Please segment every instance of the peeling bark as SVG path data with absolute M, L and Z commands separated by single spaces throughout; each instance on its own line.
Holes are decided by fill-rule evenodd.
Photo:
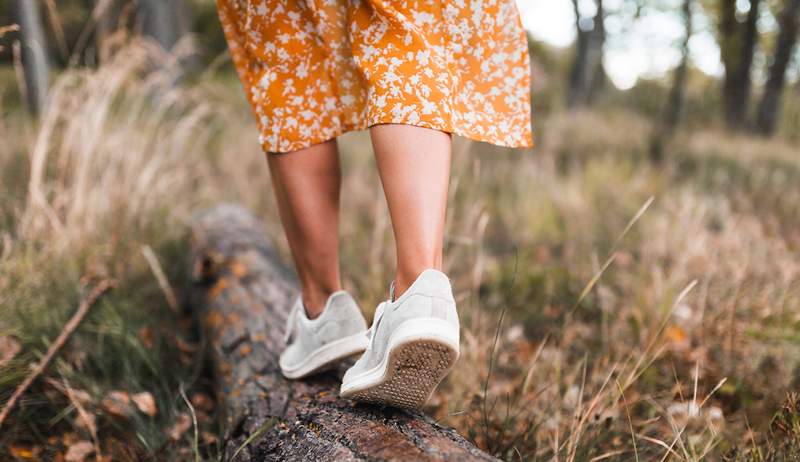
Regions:
M 423 414 L 359 404 L 339 398 L 338 390 L 344 367 L 304 381 L 290 381 L 283 378 L 278 368 L 278 356 L 283 347 L 283 329 L 289 309 L 297 290 L 294 276 L 282 263 L 266 239 L 261 225 L 250 213 L 234 205 L 222 205 L 202 214 L 193 223 L 189 261 L 190 273 L 187 291 L 190 304 L 196 311 L 209 343 L 216 376 L 218 397 L 225 410 L 226 454 L 228 458 L 252 435 L 261 433 L 237 455 L 237 460 L 460 460 L 496 460 L 474 446 L 453 430 L 442 427 Z

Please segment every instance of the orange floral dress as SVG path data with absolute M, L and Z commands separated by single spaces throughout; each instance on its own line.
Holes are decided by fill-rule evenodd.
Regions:
M 502 146 L 525 147 L 532 145 L 530 98 L 530 70 L 527 41 L 514 0 L 217 0 L 218 10 L 233 60 L 255 115 L 264 151 L 272 153 L 295 151 L 336 137 L 343 133 L 387 122 L 427 127 Z

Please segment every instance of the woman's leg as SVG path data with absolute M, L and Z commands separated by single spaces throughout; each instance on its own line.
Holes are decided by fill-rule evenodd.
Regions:
M 423 270 L 430 268 L 441 270 L 442 262 L 443 238 L 451 157 L 451 138 L 449 134 L 439 131 L 415 126 L 398 124 L 385 124 L 371 127 L 370 132 L 379 172 L 388 204 L 396 244 L 397 270 L 395 277 L 395 298 L 403 293 Z
M 302 297 L 308 317 L 313 319 L 321 313 L 329 296 L 341 288 L 339 266 L 339 196 L 341 176 L 337 146 L 335 139 L 301 150 L 284 154 L 268 154 L 267 157 L 282 224 L 288 241 L 300 281 Z

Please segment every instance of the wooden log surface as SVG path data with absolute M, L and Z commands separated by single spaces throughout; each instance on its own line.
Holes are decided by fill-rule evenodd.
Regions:
M 190 304 L 197 314 L 210 347 L 219 398 L 224 410 L 225 452 L 228 460 L 248 439 L 252 440 L 237 455 L 236 460 L 337 460 L 495 460 L 451 429 L 440 426 L 426 415 L 392 408 L 353 403 L 338 396 L 341 377 L 348 363 L 335 370 L 303 381 L 290 381 L 282 377 L 278 365 L 278 357 L 284 345 L 283 336 L 286 318 L 297 289 L 295 277 L 281 261 L 266 239 L 263 227 L 255 217 L 239 206 L 226 204 L 218 206 L 197 216 L 191 225 L 190 274 L 187 292 Z

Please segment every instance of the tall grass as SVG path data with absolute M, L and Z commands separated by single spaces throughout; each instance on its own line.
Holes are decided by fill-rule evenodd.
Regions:
M 215 175 L 219 137 L 225 119 L 234 126 L 247 115 L 229 114 L 215 104 L 232 93 L 222 85 L 173 86 L 175 63 L 141 42 L 128 47 L 100 69 L 71 69 L 60 75 L 52 88 L 48 107 L 37 123 L 12 113 L 3 124 L 0 164 L 5 177 L 0 195 L 5 221 L 3 259 L 0 269 L 1 332 L 18 340 L 24 352 L 4 367 L 0 394 L 4 399 L 59 330 L 86 288 L 99 279 L 116 279 L 118 287 L 96 307 L 58 362 L 51 365 L 48 378 L 88 394 L 86 406 L 95 419 L 103 447 L 117 458 L 165 457 L 181 452 L 171 443 L 168 429 L 187 411 L 178 394 L 178 383 L 189 381 L 197 392 L 210 393 L 187 317 L 177 310 L 172 295 L 179 289 L 157 281 L 163 273 L 173 286 L 181 281 L 185 224 L 194 210 L 226 196 L 225 183 Z M 42 380 L 21 405 L 13 425 L 7 425 L 0 440 L 6 449 L 28 444 L 45 452 L 37 455 L 49 458 L 92 430 L 78 417 L 75 403 Z M 153 393 L 159 411 L 154 418 L 138 413 L 120 418 L 109 411 L 103 400 L 111 390 Z M 205 424 L 209 431 L 217 426 L 206 415 Z M 248 157 L 258 161 L 256 145 Z M 153 248 L 158 257 L 147 259 Z
M 463 327 L 462 359 L 427 409 L 440 421 L 457 429 L 488 451 L 508 460 L 696 460 L 725 457 L 757 460 L 797 451 L 797 396 L 786 394 L 800 383 L 800 259 L 800 194 L 796 145 L 731 139 L 713 131 L 680 134 L 664 167 L 647 163 L 648 121 L 623 111 L 559 114 L 538 121 L 539 147 L 536 152 L 515 152 L 456 139 L 447 226 L 446 269 L 454 279 Z M 188 316 L 173 301 L 180 292 L 186 224 L 194 213 L 218 201 L 235 199 L 261 215 L 279 251 L 288 256 L 271 196 L 269 178 L 247 106 L 230 70 L 206 73 L 176 86 L 174 62 L 143 44 L 132 43 L 99 69 L 71 69 L 58 76 L 49 106 L 38 123 L 11 111 L 0 122 L 0 235 L 0 333 L 20 343 L 23 351 L 0 370 L 0 400 L 4 401 L 60 329 L 86 288 L 102 277 L 117 280 L 117 287 L 98 305 L 59 358 L 29 393 L 0 438 L 0 451 L 19 453 L 23 447 L 46 459 L 63 452 L 75 441 L 93 439 L 79 407 L 94 415 L 101 451 L 116 460 L 217 458 L 219 433 L 208 398 L 212 387 Z M 394 259 L 390 224 L 368 142 L 363 132 L 340 139 L 345 174 L 342 198 L 342 262 L 345 281 L 368 313 L 386 294 Z M 102 401 L 113 390 L 153 393 L 159 413 L 115 416 Z M 78 406 L 64 387 L 87 393 Z

